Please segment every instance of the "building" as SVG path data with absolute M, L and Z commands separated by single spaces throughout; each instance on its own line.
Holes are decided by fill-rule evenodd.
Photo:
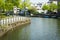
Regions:
M 30 5 L 34 7 L 38 10 L 36 11 L 40 13 L 45 11 L 42 10 L 42 8 L 45 3 L 44 2 L 40 3 L 41 2 L 37 3 L 33 3 Z
M 42 8 L 44 4 L 48 5 L 53 2 L 54 3 L 57 5 L 57 1 L 55 0 L 50 0 L 47 2 L 45 2 L 33 3 L 32 4 L 33 7 L 37 7 L 36 8 L 39 13 L 43 12 L 46 13 L 47 11 L 48 10 L 43 11 L 45 10 L 42 10 Z M 53 10 L 56 12 L 57 12 L 57 10 Z

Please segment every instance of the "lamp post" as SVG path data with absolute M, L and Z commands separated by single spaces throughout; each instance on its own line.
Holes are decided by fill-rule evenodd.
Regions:
M 24 11 L 25 17 L 26 15 L 26 6 L 24 3 Z M 26 0 L 24 0 L 24 2 L 25 4 Z
M 1 15 L 0 17 L 0 27 L 1 25 Z
M 0 17 L 0 27 L 1 25 L 1 15 Z

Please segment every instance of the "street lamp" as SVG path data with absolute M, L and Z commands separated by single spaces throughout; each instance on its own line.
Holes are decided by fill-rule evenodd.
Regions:
M 1 15 L 0 17 L 0 27 L 1 25 Z
M 24 3 L 24 11 L 25 17 L 26 15 L 26 6 Z M 25 4 L 26 0 L 24 0 L 24 2 Z
M 1 15 L 0 17 L 0 27 L 1 25 Z

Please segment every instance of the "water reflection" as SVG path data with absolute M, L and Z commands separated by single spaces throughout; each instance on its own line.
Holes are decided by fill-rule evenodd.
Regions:
M 57 26 L 58 24 L 57 29 L 57 38 L 60 39 L 60 19 L 57 19 Z
M 46 18 L 31 18 L 31 24 L 29 25 L 21 26 L 23 27 L 19 28 L 16 30 L 9 32 L 4 36 L 0 39 L 2 40 L 60 40 L 60 31 L 59 33 L 60 29 L 60 19 L 56 19 Z

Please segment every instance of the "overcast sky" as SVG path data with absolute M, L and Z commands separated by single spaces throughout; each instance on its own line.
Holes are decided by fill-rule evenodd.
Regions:
M 30 0 L 30 2 L 35 3 L 42 2 L 46 2 L 50 0 Z

